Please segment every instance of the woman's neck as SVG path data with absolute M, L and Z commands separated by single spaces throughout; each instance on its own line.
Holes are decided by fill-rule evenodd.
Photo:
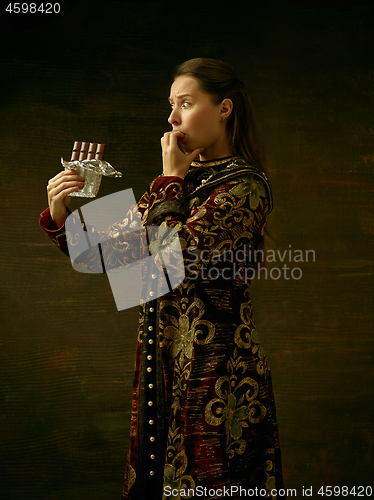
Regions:
M 210 161 L 214 160 L 218 158 L 223 158 L 233 156 L 233 153 L 231 149 L 227 140 L 223 141 L 221 140 L 214 144 L 208 148 L 204 149 L 199 156 L 201 161 Z

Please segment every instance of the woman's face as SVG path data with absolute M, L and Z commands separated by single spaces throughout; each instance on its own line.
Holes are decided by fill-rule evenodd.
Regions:
M 176 78 L 171 87 L 169 100 L 172 108 L 168 121 L 172 126 L 174 130 L 178 130 L 184 134 L 183 138 L 178 139 L 183 149 L 187 152 L 191 152 L 198 148 L 204 147 L 203 156 L 210 156 L 214 159 L 216 152 L 222 150 L 222 145 L 227 143 L 226 132 L 226 121 L 222 118 L 226 118 L 225 107 L 222 103 L 214 104 L 208 94 L 200 90 L 197 81 L 194 77 L 183 75 Z

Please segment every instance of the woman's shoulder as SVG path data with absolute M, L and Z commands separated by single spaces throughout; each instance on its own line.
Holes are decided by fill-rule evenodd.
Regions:
M 239 157 L 236 157 L 231 164 L 227 166 L 227 171 L 235 173 L 239 175 L 245 175 L 250 176 L 254 178 L 257 177 L 261 179 L 265 182 L 269 184 L 269 181 L 265 172 L 258 167 L 253 165 L 243 158 Z
M 249 195 L 255 206 L 255 201 L 261 198 L 267 199 L 268 213 L 272 211 L 272 194 L 270 184 L 265 173 L 257 167 L 252 165 L 244 159 L 239 157 L 235 157 L 230 161 L 212 166 L 209 168 L 200 169 L 199 182 L 195 184 L 190 195 L 195 196 L 199 191 L 203 191 L 220 188 L 224 185 L 228 188 L 230 193 L 239 197 Z
M 233 174 L 234 185 L 230 189 L 230 193 L 238 197 L 249 196 L 251 208 L 256 209 L 261 198 L 266 199 L 268 207 L 267 213 L 269 214 L 272 211 L 273 203 L 271 187 L 268 179 L 266 173 L 257 167 L 251 164 L 242 158 L 236 158 L 230 169 Z

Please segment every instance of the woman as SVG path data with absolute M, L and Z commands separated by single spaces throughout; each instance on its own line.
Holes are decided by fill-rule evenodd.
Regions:
M 170 94 L 171 113 L 168 120 L 173 129 L 162 137 L 163 174 L 155 179 L 137 205 L 143 224 L 149 226 L 168 226 L 177 229 L 184 256 L 186 277 L 174 291 L 141 305 L 137 348 L 129 450 L 125 476 L 123 499 L 191 498 L 198 496 L 205 498 L 240 498 L 245 488 L 248 495 L 277 497 L 277 490 L 283 487 L 277 422 L 269 367 L 256 332 L 249 293 L 253 251 L 261 247 L 267 217 L 272 207 L 271 191 L 265 175 L 254 129 L 251 104 L 240 81 L 229 65 L 218 60 L 198 58 L 186 62 L 177 68 Z M 64 224 L 69 194 L 83 186 L 83 180 L 75 172 L 66 170 L 50 180 L 48 187 L 49 207 L 41 216 L 41 225 L 57 246 L 66 251 Z M 119 225 L 114 225 L 106 234 L 115 238 Z M 129 214 L 120 225 L 123 230 L 131 221 Z

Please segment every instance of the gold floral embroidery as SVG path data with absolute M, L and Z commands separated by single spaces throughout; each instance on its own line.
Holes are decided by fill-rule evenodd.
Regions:
M 184 314 L 179 317 L 178 323 L 178 328 L 172 325 L 167 326 L 164 332 L 165 336 L 173 341 L 170 351 L 173 358 L 175 358 L 181 351 L 186 357 L 190 359 L 192 355 L 193 343 L 194 335 L 195 331 L 193 327 L 190 330 L 189 318 Z
M 234 186 L 229 189 L 230 193 L 238 197 L 243 197 L 249 194 L 250 206 L 252 210 L 256 210 L 259 205 L 261 197 L 265 199 L 267 198 L 266 188 L 263 182 L 260 177 L 253 175 L 248 175 L 242 179 Z
M 246 196 L 238 199 L 228 192 L 224 192 L 217 195 L 214 201 L 216 205 L 219 205 L 224 211 L 214 213 L 214 220 L 223 228 L 227 229 L 238 228 L 238 224 L 241 223 L 244 227 L 248 227 L 253 223 L 254 217 L 253 212 L 248 208 Z
M 256 424 L 263 420 L 266 414 L 266 409 L 262 403 L 256 399 L 259 393 L 259 387 L 257 382 L 251 377 L 246 377 L 238 383 L 238 376 L 235 374 L 242 370 L 243 374 L 247 369 L 247 363 L 239 356 L 235 348 L 232 358 L 228 361 L 227 366 L 230 376 L 223 376 L 218 379 L 215 385 L 216 393 L 218 397 L 210 401 L 207 405 L 205 411 L 205 418 L 209 425 L 217 426 L 225 422 L 226 436 L 226 452 L 231 459 L 235 453 L 240 454 L 244 453 L 246 445 L 245 441 L 240 439 L 242 434 L 242 428 L 248 427 L 249 423 Z
M 164 494 L 163 499 L 165 499 L 165 487 L 169 485 L 172 490 L 177 490 L 178 494 L 170 498 L 180 499 L 179 492 L 182 490 L 195 489 L 195 483 L 193 479 L 190 475 L 184 475 L 188 465 L 188 460 L 185 452 L 183 448 L 179 452 L 183 439 L 180 428 L 176 426 L 176 422 L 174 418 L 169 429 L 169 433 L 168 437 L 169 445 L 167 449 L 167 462 L 164 468 L 164 473 L 163 490 Z M 190 497 L 183 496 L 183 498 L 188 498 Z
M 205 307 L 203 301 L 199 299 L 195 299 L 195 301 L 190 305 L 186 311 L 182 311 L 183 306 L 174 301 L 162 301 L 162 307 L 172 306 L 176 311 L 176 315 L 167 315 L 169 323 L 164 329 L 164 337 L 171 341 L 170 353 L 173 360 L 179 356 L 179 362 L 182 367 L 184 363 L 184 356 L 191 360 L 193 348 L 193 343 L 204 345 L 210 342 L 214 336 L 215 332 L 214 324 L 207 320 L 202 319 L 205 312 Z M 190 324 L 189 315 L 193 309 L 199 310 L 197 315 Z
M 251 314 L 252 310 L 252 305 L 243 303 L 245 304 L 241 304 L 240 315 L 243 322 L 236 328 L 234 338 L 235 344 L 240 348 L 252 350 L 253 358 L 255 360 L 257 373 L 261 376 L 268 368 L 267 359 L 263 348 L 260 346 L 259 341 L 258 333 L 255 327 Z

